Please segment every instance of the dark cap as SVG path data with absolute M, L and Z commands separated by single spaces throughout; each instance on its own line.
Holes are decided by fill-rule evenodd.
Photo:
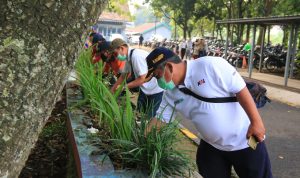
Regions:
M 94 44 L 100 41 L 105 41 L 105 40 L 101 34 L 97 33 L 91 33 L 90 35 L 92 38 L 92 44 Z
M 154 71 L 158 66 L 160 64 L 170 58 L 171 58 L 176 55 L 174 52 L 164 47 L 159 47 L 155 49 L 154 49 L 146 58 L 148 68 L 148 72 L 146 77 L 146 81 L 149 81 L 152 77 L 152 75 Z
M 112 41 L 110 46 L 111 50 L 114 50 L 127 43 L 122 39 L 121 38 L 117 38 Z
M 98 44 L 98 51 L 101 52 L 107 50 L 111 51 L 110 50 L 110 43 L 112 42 L 108 41 L 104 41 Z

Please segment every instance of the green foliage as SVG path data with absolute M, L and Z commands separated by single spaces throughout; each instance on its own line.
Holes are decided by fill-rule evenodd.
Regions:
M 122 16 L 129 17 L 127 18 L 132 18 L 128 8 L 128 0 L 109 0 L 109 2 L 107 10 L 111 12 L 114 12 Z
M 80 85 L 84 92 L 84 96 L 88 101 L 94 114 L 98 115 L 100 125 L 108 126 L 110 133 L 110 144 L 108 149 L 112 155 L 119 155 L 125 166 L 133 165 L 138 168 L 147 170 L 152 177 L 159 175 L 163 176 L 168 175 L 185 175 L 186 171 L 192 168 L 190 161 L 187 155 L 182 152 L 174 149 L 174 144 L 180 141 L 176 136 L 178 131 L 177 124 L 176 122 L 164 125 L 160 130 L 154 127 L 146 137 L 145 135 L 145 131 L 148 125 L 148 121 L 147 114 L 142 114 L 141 124 L 137 124 L 135 121 L 135 115 L 131 106 L 129 91 L 127 87 L 125 96 L 121 97 L 120 93 L 125 83 L 117 90 L 115 94 L 112 94 L 106 84 L 106 80 L 102 78 L 102 72 L 103 66 L 101 62 L 98 66 L 98 68 L 91 63 L 91 49 L 88 49 L 81 52 L 76 64 L 76 70 Z
M 274 10 L 273 14 L 276 15 L 299 15 L 300 11 L 299 0 L 279 0 L 275 3 L 274 4 Z
M 110 154 L 118 154 L 122 157 L 123 165 L 131 165 L 135 166 L 139 169 L 145 170 L 149 170 L 150 177 L 164 177 L 171 176 L 190 177 L 186 174 L 194 167 L 190 161 L 187 155 L 182 152 L 177 150 L 174 148 L 176 144 L 180 143 L 180 139 L 178 137 L 178 123 L 174 121 L 163 126 L 159 129 L 153 127 L 151 131 L 145 137 L 145 131 L 148 123 L 146 118 L 143 118 L 140 125 L 136 127 L 133 131 L 133 141 L 121 140 L 112 140 L 113 149 Z
M 194 12 L 196 0 L 160 0 L 154 1 L 146 0 L 147 3 L 148 1 L 156 13 L 157 15 L 164 16 L 170 19 L 174 20 L 175 23 L 181 28 L 182 28 L 184 34 L 184 38 L 188 37 L 186 35 L 190 28 L 192 28 L 191 23 Z
M 91 50 L 89 49 L 82 52 L 80 55 L 76 65 L 77 74 L 79 77 L 80 84 L 83 89 L 84 96 L 89 102 L 91 106 L 93 112 L 98 116 L 99 120 L 99 124 L 107 125 L 110 129 L 112 138 L 125 139 L 131 139 L 131 131 L 133 123 L 132 108 L 131 108 L 129 95 L 122 99 L 120 104 L 117 99 L 120 93 L 121 88 L 115 93 L 117 94 L 112 94 L 109 89 L 105 83 L 105 81 L 102 77 L 103 66 L 101 61 L 98 64 L 98 66 L 91 63 Z
M 46 125 L 43 129 L 40 135 L 42 139 L 43 138 L 48 137 L 48 138 L 53 137 L 54 134 L 63 135 L 67 134 L 66 133 L 66 125 L 64 121 L 60 120 L 55 120 L 57 121 L 51 122 L 52 123 Z

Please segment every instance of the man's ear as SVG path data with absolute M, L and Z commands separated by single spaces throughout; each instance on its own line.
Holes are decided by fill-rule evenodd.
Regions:
M 170 72 L 172 73 L 173 71 L 173 67 L 172 63 L 168 62 L 166 63 L 166 67 L 168 67 Z

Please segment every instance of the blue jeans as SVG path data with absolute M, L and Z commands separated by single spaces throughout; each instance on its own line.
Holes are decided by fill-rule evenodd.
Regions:
M 150 117 L 149 119 L 154 117 L 156 115 L 156 111 L 157 111 L 162 100 L 163 92 L 162 92 L 155 94 L 151 95 L 147 95 L 141 90 L 140 90 L 137 103 L 137 110 L 141 112 L 145 113 Z
M 212 178 L 231 178 L 231 167 L 233 166 L 236 172 L 240 178 L 272 178 L 271 166 L 269 158 L 266 147 L 264 142 L 258 143 L 256 150 L 253 150 L 249 147 L 241 150 L 233 151 L 222 151 L 215 148 L 206 142 L 202 140 L 201 141 L 197 151 L 197 158 L 196 160 L 199 172 L 203 177 Z

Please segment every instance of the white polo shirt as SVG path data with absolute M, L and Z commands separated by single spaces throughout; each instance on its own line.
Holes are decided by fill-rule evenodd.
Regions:
M 148 69 L 146 59 L 149 53 L 146 51 L 139 49 L 134 49 L 131 59 L 129 59 L 130 58 L 130 54 L 131 48 L 128 49 L 128 60 L 126 63 L 125 70 L 126 72 L 131 71 L 131 63 L 136 78 L 138 78 L 140 76 L 148 73 Z M 163 91 L 163 89 L 159 87 L 157 81 L 155 77 L 153 77 L 150 81 L 146 82 L 141 86 L 140 87 L 143 92 L 147 95 L 150 95 L 159 93 Z
M 191 120 L 194 124 L 204 140 L 219 150 L 228 151 L 240 150 L 248 147 L 246 138 L 246 134 L 250 123 L 248 116 L 238 102 L 224 103 L 212 103 L 201 101 L 189 95 L 184 94 L 177 88 L 165 91 L 159 110 L 157 112 L 157 117 L 161 117 L 165 122 L 169 122 L 172 114 L 173 109 L 178 112 L 184 117 Z M 186 76 L 184 81 L 185 87 L 191 90 L 198 95 L 209 98 L 234 96 L 246 86 L 244 81 L 237 71 L 224 59 L 220 57 L 215 57 L 208 56 L 187 62 L 187 69 Z M 176 111 L 173 117 L 173 119 L 176 115 Z

